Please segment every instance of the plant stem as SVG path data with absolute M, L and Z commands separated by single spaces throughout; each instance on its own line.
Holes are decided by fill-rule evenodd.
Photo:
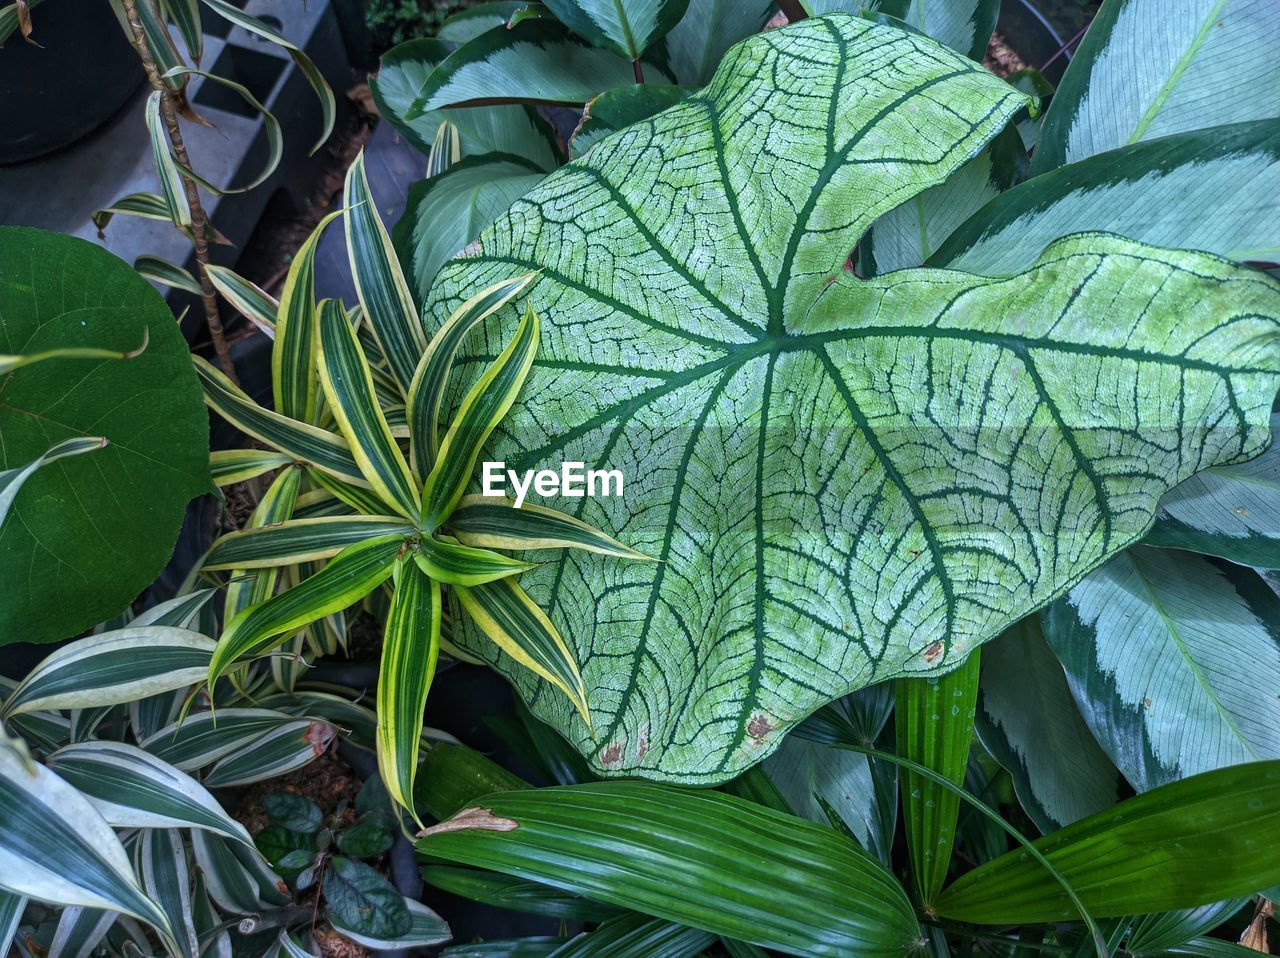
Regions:
M 642 64 L 638 58 L 632 62 L 635 81 L 637 85 L 643 85 L 645 81 Z
M 229 351 L 220 317 L 215 289 L 208 275 L 208 242 L 214 234 L 200 198 L 197 184 L 183 173 L 182 179 L 188 204 L 192 215 L 192 233 L 203 307 L 207 325 L 219 364 L 229 379 L 238 386 L 239 382 Z M 141 61 L 152 89 L 160 93 L 160 108 L 169 140 L 178 161 L 187 169 L 192 168 L 179 125 L 173 94 L 161 77 L 148 49 L 136 6 L 137 0 L 122 0 L 130 30 L 130 40 Z

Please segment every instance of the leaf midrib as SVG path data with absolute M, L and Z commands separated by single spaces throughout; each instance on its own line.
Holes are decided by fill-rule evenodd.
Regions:
M 1126 141 L 1126 146 L 1139 141 L 1156 118 L 1176 86 L 1211 33 L 1212 27 L 1227 0 L 1218 0 L 1201 26 L 1189 47 L 1180 58 L 1169 78 L 1162 84 L 1155 98 L 1140 119 L 1134 131 Z

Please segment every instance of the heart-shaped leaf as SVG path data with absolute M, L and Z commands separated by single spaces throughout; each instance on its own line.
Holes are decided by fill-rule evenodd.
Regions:
M 543 718 L 561 730 L 603 771 L 705 783 L 726 780 L 769 753 L 786 730 L 826 700 L 894 676 L 944 670 L 1145 533 L 1162 492 L 1202 467 L 1259 453 L 1280 371 L 1280 287 L 1265 276 L 1205 254 L 1163 250 L 1100 233 L 1069 237 L 1048 247 L 1027 273 L 995 279 L 942 270 L 905 270 L 863 281 L 843 269 L 853 247 L 874 219 L 959 169 L 1027 100 L 975 64 L 921 36 L 837 14 L 760 35 L 734 47 L 705 91 L 611 138 L 546 179 L 481 236 L 477 250 L 443 268 L 425 314 L 437 326 L 470 294 L 517 270 L 543 270 L 529 297 L 545 324 L 534 371 L 486 456 L 520 470 L 575 460 L 625 473 L 625 496 L 575 500 L 575 515 L 661 562 L 619 564 L 578 551 L 521 575 L 521 585 L 578 653 L 593 726 L 571 717 L 568 703 L 466 627 L 454 639 L 507 673 Z M 469 342 L 483 360 L 496 354 L 515 317 L 501 311 Z

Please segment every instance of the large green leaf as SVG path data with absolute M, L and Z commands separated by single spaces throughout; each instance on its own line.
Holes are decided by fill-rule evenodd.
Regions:
M 610 49 L 629 60 L 638 60 L 653 42 L 666 35 L 685 13 L 691 0 L 630 0 L 625 5 L 615 0 L 544 0 L 549 10 L 575 33 L 587 39 L 595 45 Z
M 105 448 L 48 464 L 27 479 L 0 529 L 0 644 L 16 641 L 44 642 L 65 638 L 117 613 L 152 581 L 170 556 L 188 500 L 209 488 L 207 426 L 186 343 L 166 305 L 147 281 L 102 248 L 79 239 L 31 229 L 0 227 L 0 354 L 31 354 L 62 348 L 95 348 L 130 354 L 145 340 L 146 350 L 130 359 L 52 358 L 0 374 L 0 472 L 29 464 L 64 439 L 105 436 Z
M 905 23 L 911 28 L 977 60 L 981 60 L 996 24 L 1000 7 L 999 0 L 945 0 L 939 3 L 932 0 L 799 0 L 811 15 L 838 12 L 858 13 L 867 15 L 886 14 Z
M 1274 439 L 1280 428 L 1280 413 L 1272 416 L 1272 445 L 1260 456 L 1247 462 L 1211 467 L 1184 481 L 1162 498 L 1156 522 L 1144 541 L 1153 545 L 1182 548 L 1223 557 L 1239 563 L 1271 569 L 1280 568 L 1280 446 Z
M 1280 211 L 1280 121 L 1266 120 L 1178 135 L 1124 147 L 1032 178 L 991 201 L 950 236 L 928 263 L 988 275 L 1004 275 L 1028 268 L 1047 242 L 1078 231 L 1103 230 L 1157 245 L 1202 250 L 1237 260 L 1273 261 L 1280 258 L 1280 243 L 1272 226 Z
M 733 44 L 759 31 L 775 8 L 771 0 L 690 0 L 686 13 L 667 35 L 666 44 L 670 66 L 678 83 L 697 87 L 707 84 L 724 54 Z
M 1096 570 L 1042 613 L 1045 635 L 1064 666 L 1083 715 L 1100 744 L 1134 787 L 1141 791 L 1189 775 L 1234 764 L 1280 756 L 1280 601 L 1255 572 L 1185 552 L 1135 547 Z
M 1053 98 L 1033 160 L 1033 169 L 1039 172 L 1138 141 L 1243 121 L 1280 116 L 1280 75 L 1273 69 L 1276 46 L 1280 41 L 1280 7 L 1271 0 L 1108 0 L 1090 27 Z
M 488 795 L 425 834 L 418 847 L 430 856 L 503 871 L 637 911 L 799 955 L 880 956 L 901 955 L 921 933 L 905 895 L 892 875 L 843 836 L 806 821 L 716 792 L 684 790 L 653 784 L 619 782 L 505 792 Z
M 1253 893 L 1280 880 L 1280 860 L 1273 852 L 1280 839 L 1280 762 L 1269 761 L 1205 773 L 1145 793 L 1037 840 L 1034 845 L 1069 882 L 1095 917 L 1115 917 L 1193 907 Z M 1076 916 L 1062 888 L 1042 865 L 1018 848 L 969 872 L 945 890 L 935 905 L 939 915 L 984 924 L 1013 924 L 1070 920 Z
M 733 48 L 708 90 L 606 141 L 546 179 L 482 236 L 474 253 L 443 268 L 426 315 L 437 326 L 462 299 L 521 268 L 543 270 L 528 297 L 545 322 L 530 381 L 484 456 L 519 469 L 577 461 L 625 473 L 625 497 L 577 499 L 571 512 L 660 562 L 619 565 L 578 550 L 521 576 L 521 585 L 577 649 L 594 728 L 575 720 L 566 704 L 465 626 L 454 639 L 511 676 L 539 716 L 559 729 L 604 771 L 709 783 L 727 779 L 769 753 L 787 729 L 823 702 L 877 680 L 946 669 L 1147 531 L 1160 494 L 1198 468 L 1259 453 L 1280 369 L 1280 287 L 1261 274 L 1199 253 L 1169 252 L 1098 234 L 1068 238 L 1047 249 L 1030 272 L 996 280 L 937 270 L 905 270 L 863 282 L 841 267 L 875 218 L 954 172 L 1026 102 L 1006 84 L 932 41 L 848 16 L 826 16 L 760 35 Z M 514 317 L 502 310 L 468 341 L 481 359 L 496 354 Z
M 1028 616 L 1010 628 L 1005 634 L 982 649 L 983 663 L 976 727 L 983 745 L 1010 773 L 1020 805 L 1042 832 L 1048 832 L 1111 806 L 1116 801 L 1118 773 L 1085 724 L 1076 705 L 1061 666 L 1045 642 L 1037 616 Z

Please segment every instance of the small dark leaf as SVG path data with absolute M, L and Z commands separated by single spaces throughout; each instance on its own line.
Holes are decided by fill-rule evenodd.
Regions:
M 314 853 L 308 850 L 299 848 L 289 852 L 282 856 L 276 864 L 277 868 L 287 871 L 303 869 L 312 861 Z
M 315 850 L 312 836 L 292 831 L 278 825 L 269 825 L 256 835 L 254 841 L 261 853 L 273 867 L 281 869 L 283 860 L 292 852 L 299 850 L 311 853 Z
M 337 842 L 339 849 L 346 854 L 358 858 L 370 858 L 386 852 L 393 844 L 394 838 L 391 832 L 378 821 L 372 818 L 361 822 L 338 834 Z
M 322 829 L 316 834 L 315 839 L 316 848 L 320 850 L 326 850 L 332 845 L 334 836 L 332 829 L 327 827 Z
M 324 817 L 322 811 L 312 802 L 302 796 L 290 793 L 276 793 L 265 796 L 264 805 L 269 820 L 272 824 L 297 832 L 311 834 L 319 829 Z
M 380 776 L 375 774 L 365 781 L 355 799 L 355 810 L 362 820 L 376 822 L 389 831 L 397 826 L 397 819 L 393 811 L 389 794 Z
M 314 885 L 316 881 L 318 868 L 315 864 L 302 870 L 295 879 L 294 884 L 295 889 L 299 892 L 304 891 Z
M 338 918 L 342 924 L 362 934 L 384 939 L 401 937 L 410 930 L 412 920 L 402 897 L 382 875 L 367 865 L 344 857 L 335 857 L 324 875 L 323 888 L 327 906 Z

